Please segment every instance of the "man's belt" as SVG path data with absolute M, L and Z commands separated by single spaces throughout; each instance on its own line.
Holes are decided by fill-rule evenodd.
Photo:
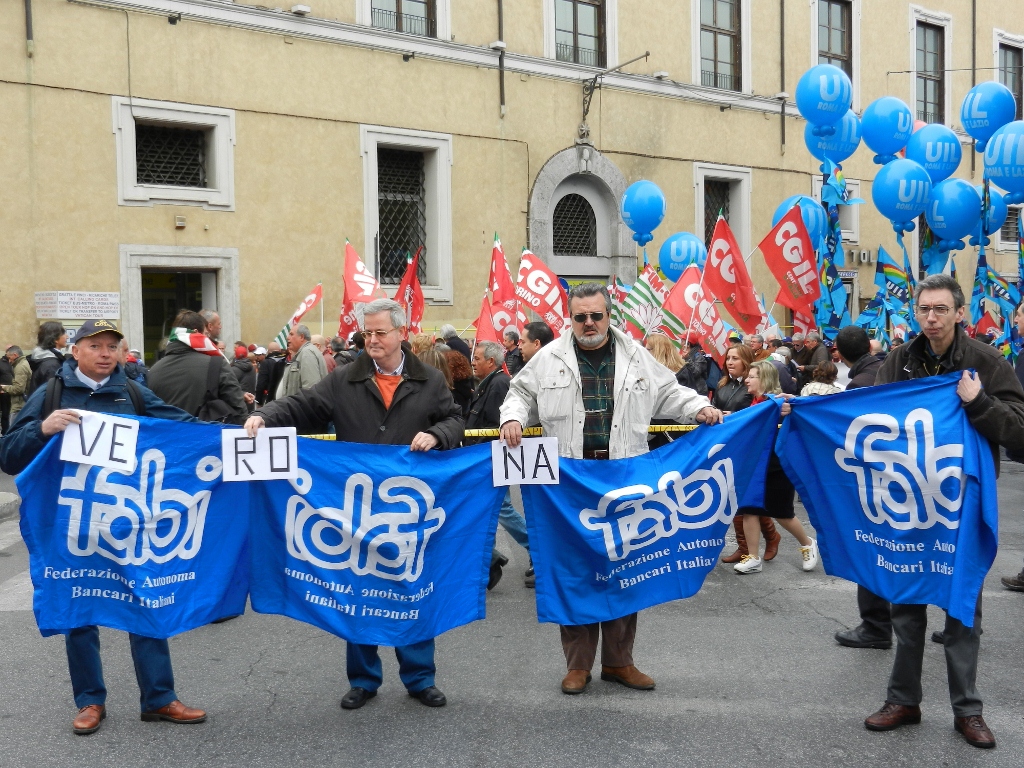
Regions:
M 583 450 L 583 458 L 586 459 L 607 460 L 610 458 L 608 450 Z

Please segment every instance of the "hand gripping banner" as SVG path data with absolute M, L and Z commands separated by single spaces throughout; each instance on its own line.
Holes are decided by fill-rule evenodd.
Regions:
M 936 604 L 968 627 L 972 626 L 979 593 L 996 554 L 998 514 L 994 466 L 988 443 L 972 427 L 956 393 L 960 372 L 930 378 L 856 390 L 835 396 L 797 399 L 779 434 L 777 454 L 796 487 L 817 533 L 825 572 L 853 581 L 895 604 Z
M 34 588 L 34 610 L 39 630 L 45 637 L 87 625 L 102 625 L 154 638 L 165 638 L 244 611 L 248 586 L 248 484 L 221 482 L 220 427 L 141 418 L 134 472 L 60 461 L 61 439 L 53 439 L 16 481 L 22 498 L 21 531 L 29 551 L 30 571 Z
M 500 504 L 506 489 L 492 487 L 489 444 L 449 451 L 412 452 L 407 446 L 384 446 L 299 439 L 299 480 L 254 483 L 251 533 L 254 542 L 251 587 L 251 603 L 256 612 L 281 614 L 314 625 L 352 642 L 390 646 L 405 645 L 433 638 L 455 627 L 484 618 L 487 577 Z
M 628 459 L 608 461 L 589 461 L 560 458 L 559 485 L 522 485 L 536 578 L 538 620 L 572 626 L 615 619 L 654 605 L 691 596 L 699 590 L 722 550 L 726 532 L 740 506 L 762 506 L 768 457 L 779 421 L 780 405 L 771 401 L 729 415 L 722 425 L 700 427 L 653 452 Z

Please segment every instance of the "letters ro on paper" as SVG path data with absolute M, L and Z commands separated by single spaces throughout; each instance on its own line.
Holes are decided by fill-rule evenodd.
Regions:
M 297 443 L 295 427 L 261 428 L 255 438 L 250 438 L 244 429 L 225 429 L 221 434 L 223 473 L 222 480 L 228 482 L 291 479 L 298 478 Z

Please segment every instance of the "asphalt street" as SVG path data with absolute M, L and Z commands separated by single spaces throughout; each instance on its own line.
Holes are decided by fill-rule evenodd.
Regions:
M 0 523 L 0 729 L 0 766 L 11 768 L 154 766 L 666 766 L 1019 766 L 1024 764 L 1024 594 L 1004 591 L 998 577 L 1019 571 L 1024 553 L 1024 466 L 1004 464 L 1000 487 L 1001 548 L 984 590 L 985 619 L 978 687 L 999 746 L 990 752 L 969 747 L 952 729 L 942 647 L 930 642 L 925 656 L 923 723 L 887 733 L 869 733 L 861 722 L 882 703 L 894 651 L 845 649 L 833 642 L 833 632 L 857 624 L 854 585 L 816 572 L 802 573 L 795 541 L 785 533 L 779 556 L 758 575 L 741 576 L 719 564 L 697 596 L 642 612 L 634 656 L 639 667 L 656 678 L 657 690 L 638 693 L 596 678 L 585 695 L 566 697 L 558 688 L 565 669 L 557 627 L 537 623 L 532 590 L 523 587 L 526 553 L 500 532 L 499 546 L 513 559 L 489 599 L 487 619 L 448 633 L 437 640 L 438 685 L 448 694 L 449 706 L 430 710 L 404 694 L 393 655 L 385 651 L 385 686 L 361 711 L 342 711 L 338 702 L 346 690 L 343 641 L 295 620 L 249 613 L 236 620 L 195 630 L 171 640 L 178 695 L 187 703 L 210 711 L 206 724 L 190 726 L 140 722 L 136 687 L 125 633 L 102 630 L 109 716 L 100 732 L 90 737 L 74 737 L 69 724 L 75 715 L 62 638 L 40 638 L 33 619 L 26 550 L 13 520 Z M 0 491 L 12 491 L 11 480 L 0 475 Z M 940 626 L 941 611 L 931 609 L 930 624 Z

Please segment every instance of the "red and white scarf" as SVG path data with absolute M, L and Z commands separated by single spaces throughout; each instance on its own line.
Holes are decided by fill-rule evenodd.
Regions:
M 168 338 L 169 341 L 178 341 L 186 344 L 194 350 L 201 353 L 212 356 L 220 356 L 222 353 L 216 346 L 209 337 L 196 331 L 181 327 L 177 328 L 173 328 Z

